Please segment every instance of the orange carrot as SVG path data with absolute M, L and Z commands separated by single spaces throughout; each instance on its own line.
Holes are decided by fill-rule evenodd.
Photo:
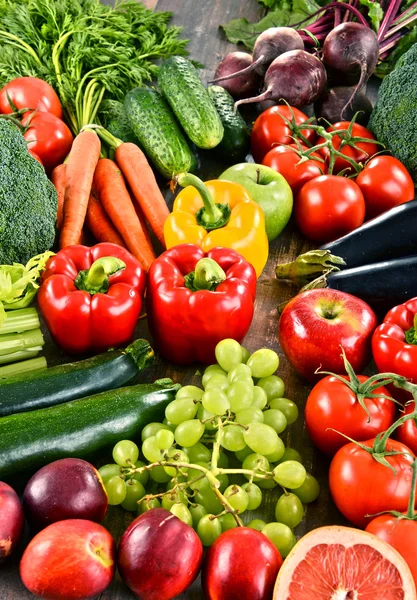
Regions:
M 57 216 L 56 223 L 57 229 L 60 231 L 63 223 L 63 210 L 65 194 L 66 180 L 66 164 L 59 164 L 53 171 L 51 176 L 51 180 L 57 192 L 58 198 Z
M 115 153 L 115 159 L 130 187 L 134 198 L 139 205 L 153 232 L 164 247 L 166 247 L 163 233 L 165 221 L 169 214 L 169 210 L 156 181 L 154 174 L 144 154 L 139 147 L 132 143 L 123 143 L 117 149 Z
M 130 252 L 136 257 L 147 271 L 156 257 L 154 252 L 140 223 L 128 191 L 122 174 L 117 165 L 110 159 L 102 158 L 98 162 L 94 176 L 94 185 L 100 198 L 101 204 L 114 225 L 122 236 L 125 243 Z
M 123 247 L 126 247 L 121 236 L 115 228 L 103 208 L 98 198 L 92 193 L 91 193 L 87 210 L 86 219 L 86 224 L 98 242 L 111 242 Z
M 142 228 L 144 232 L 144 234 L 150 247 L 152 247 L 152 242 L 150 232 L 145 218 L 140 207 L 138 205 L 132 198 L 132 194 L 130 194 L 132 202 L 133 205 L 138 218 Z
M 83 227 L 86 214 L 95 170 L 100 154 L 101 146 L 100 139 L 94 131 L 87 129 L 77 135 L 74 141 L 68 158 L 66 172 L 66 185 L 64 207 L 64 220 L 60 238 L 60 248 L 72 245 L 77 243 Z

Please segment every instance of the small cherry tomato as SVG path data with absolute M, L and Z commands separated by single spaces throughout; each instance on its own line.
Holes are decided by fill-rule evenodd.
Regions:
M 336 135 L 332 137 L 332 142 L 333 147 L 344 155 L 354 160 L 359 163 L 363 163 L 379 151 L 378 145 L 374 143 L 375 137 L 368 129 L 361 125 L 354 123 L 351 132 L 351 138 L 357 137 L 369 139 L 369 142 L 354 142 L 355 147 L 351 146 L 343 140 L 342 136 Z M 335 161 L 333 172 L 336 174 L 345 169 L 351 170 L 352 168 L 349 162 L 338 156 Z M 334 124 L 326 130 L 326 132 L 347 130 L 351 122 L 343 121 Z M 329 162 L 329 152 L 328 148 L 323 148 L 318 151 Z M 324 138 L 320 137 L 317 141 L 317 145 L 325 142 Z
M 22 120 L 22 124 L 29 127 L 24 136 L 28 143 L 28 147 L 29 151 L 35 152 L 41 160 L 48 174 L 58 165 L 62 163 L 69 152 L 71 148 L 73 140 L 72 133 L 64 122 L 51 113 L 41 112 L 31 112 L 25 114 Z
M 270 167 L 282 175 L 286 180 L 290 186 L 295 195 L 306 182 L 328 172 L 326 163 L 312 159 L 300 163 L 301 158 L 296 151 L 298 145 L 292 144 L 289 146 L 275 146 L 267 153 L 262 162 L 262 164 Z M 316 153 L 312 153 L 311 157 L 322 158 Z M 307 146 L 302 146 L 302 150 L 307 150 Z
M 61 119 L 63 115 L 60 101 L 55 91 L 47 82 L 35 77 L 21 77 L 13 80 L 6 84 L 0 91 L 0 112 L 3 114 L 9 114 L 15 111 L 9 102 L 8 96 L 18 110 L 26 108 L 50 113 Z

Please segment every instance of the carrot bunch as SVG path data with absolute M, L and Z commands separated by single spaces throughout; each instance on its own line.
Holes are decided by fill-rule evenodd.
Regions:
M 137 258 L 147 271 L 155 258 L 147 223 L 159 241 L 165 247 L 163 227 L 169 211 L 159 188 L 152 170 L 143 152 L 134 143 L 124 143 L 108 136 L 115 152 L 115 160 L 100 158 L 101 148 L 100 138 L 94 130 L 84 129 L 75 139 L 66 163 L 55 168 L 51 178 L 57 190 L 58 196 L 57 226 L 60 231 L 60 248 L 78 244 L 82 238 L 83 228 L 85 224 L 99 242 L 112 242 L 125 247 Z

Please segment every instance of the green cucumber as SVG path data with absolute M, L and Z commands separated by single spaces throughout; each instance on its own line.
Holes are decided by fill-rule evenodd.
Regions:
M 162 92 L 178 119 L 189 138 L 200 148 L 209 149 L 216 147 L 222 140 L 224 132 L 222 122 L 206 89 L 201 82 L 196 69 L 190 61 L 180 56 L 173 56 L 164 61 L 159 71 L 158 78 L 158 84 Z
M 222 122 L 224 130 L 224 136 L 217 148 L 220 151 L 232 162 L 239 162 L 244 160 L 249 149 L 249 145 L 250 135 L 248 126 L 238 111 L 234 112 L 234 99 L 226 89 L 220 86 L 209 86 L 207 90 L 212 101 Z
M 156 421 L 161 422 L 164 417 L 165 406 L 173 400 L 180 386 L 173 384 L 171 380 L 161 380 L 152 384 L 141 384 L 109 391 L 82 399 L 26 413 L 15 414 L 0 418 L 0 480 L 14 478 L 20 474 L 32 472 L 51 462 L 62 458 L 71 457 L 90 459 L 109 449 L 119 441 L 125 439 L 140 440 L 140 432 L 146 424 Z
M 154 352 L 147 340 L 139 339 L 134 342 L 124 350 L 115 350 L 104 353 L 85 360 L 21 374 L 11 376 L 0 380 L 0 417 L 20 412 L 30 411 L 59 404 L 126 385 L 133 381 L 137 375 L 152 363 L 154 358 Z
M 138 140 L 134 134 L 122 102 L 114 100 L 108 100 L 104 102 L 99 115 L 103 118 L 104 127 L 115 137 L 126 143 L 134 143 L 138 145 Z
M 192 152 L 183 133 L 170 108 L 160 93 L 156 89 L 143 87 L 132 90 L 125 97 L 124 106 L 132 129 L 144 151 L 155 167 L 163 176 L 170 179 L 175 175 L 182 172 L 187 172 L 193 169 L 195 160 Z

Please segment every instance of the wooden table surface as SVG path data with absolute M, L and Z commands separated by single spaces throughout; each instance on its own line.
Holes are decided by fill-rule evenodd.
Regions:
M 297 539 L 312 529 L 324 524 L 345 523 L 330 498 L 328 488 L 328 459 L 314 449 L 306 431 L 303 416 L 303 408 L 310 388 L 297 375 L 289 365 L 281 351 L 277 340 L 278 304 L 290 298 L 293 292 L 287 285 L 274 280 L 274 265 L 279 261 L 284 263 L 310 247 L 299 236 L 292 221 L 281 235 L 271 244 L 269 260 L 258 282 L 254 321 L 244 343 L 252 351 L 264 346 L 276 350 L 280 356 L 279 375 L 284 379 L 286 386 L 285 396 L 296 402 L 301 413 L 297 422 L 284 433 L 284 442 L 300 451 L 306 468 L 318 478 L 322 489 L 319 499 L 307 507 L 305 518 L 296 530 Z M 233 18 L 244 17 L 251 21 L 259 20 L 263 12 L 256 0 L 146 0 L 147 4 L 157 10 L 169 10 L 174 12 L 173 24 L 184 26 L 183 36 L 192 39 L 189 45 L 190 57 L 206 65 L 201 75 L 205 82 L 210 79 L 221 57 L 237 48 L 227 42 L 223 32 L 217 27 Z M 0 568 L 0 600 L 28 600 L 33 597 L 21 583 L 18 573 L 19 553 L 10 562 Z M 195 375 L 197 367 L 177 369 L 159 359 L 153 368 L 146 375 L 149 381 L 162 377 L 169 377 L 183 384 L 200 384 L 200 378 Z M 113 507 L 106 517 L 104 524 L 112 533 L 117 541 L 134 515 Z M 216 159 L 216 150 L 203 153 L 199 175 L 204 178 L 217 177 L 227 166 Z M 117 574 L 112 584 L 101 596 L 99 600 L 128 600 L 134 597 Z M 245 513 L 245 521 L 262 515 L 274 520 L 274 510 L 276 495 L 272 489 L 261 510 Z M 48 337 L 45 353 L 50 364 L 69 359 L 62 356 Z M 199 578 L 189 590 L 177 598 L 181 600 L 198 600 L 203 598 Z M 136 337 L 150 338 L 145 321 L 140 321 Z M 172 203 L 172 196 L 168 189 L 163 188 L 168 202 Z M 27 533 L 24 543 L 29 539 Z

